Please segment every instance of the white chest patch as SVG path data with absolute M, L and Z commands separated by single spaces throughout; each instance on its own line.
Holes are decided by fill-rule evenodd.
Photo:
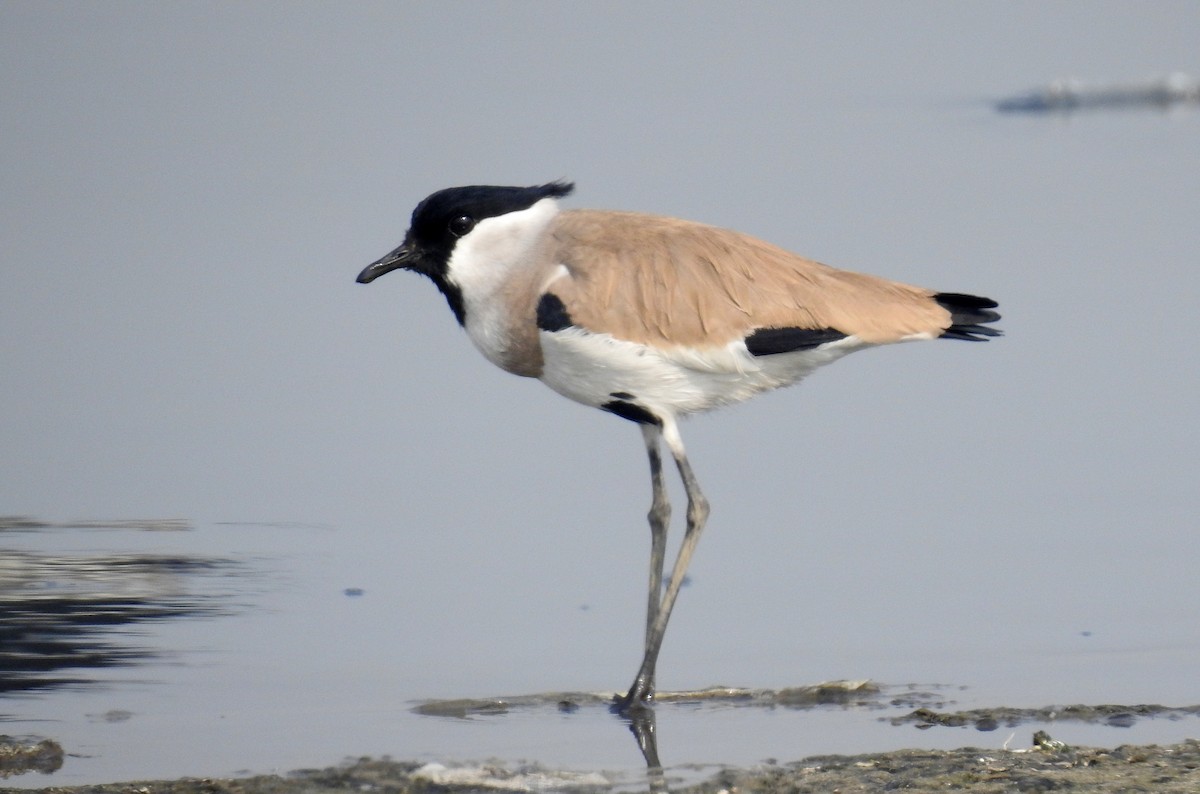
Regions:
M 573 327 L 561 331 L 539 333 L 544 359 L 543 382 L 562 395 L 589 406 L 602 407 L 616 399 L 630 400 L 660 416 L 677 417 L 747 400 L 760 392 L 793 384 L 817 368 L 866 345 L 853 336 L 810 350 L 759 357 L 752 356 L 741 341 L 709 350 L 679 348 L 666 351 Z

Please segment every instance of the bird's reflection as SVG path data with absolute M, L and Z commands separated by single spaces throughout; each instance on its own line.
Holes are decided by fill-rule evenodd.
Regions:
M 650 794 L 661 794 L 669 791 L 664 771 L 658 754 L 657 737 L 657 728 L 654 710 L 647 706 L 621 715 L 628 723 L 629 728 L 634 736 L 640 752 L 646 764 L 648 788 Z

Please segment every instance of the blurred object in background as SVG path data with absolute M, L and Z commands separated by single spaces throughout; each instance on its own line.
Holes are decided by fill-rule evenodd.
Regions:
M 1200 80 L 1181 73 L 1173 73 L 1165 77 L 1130 83 L 1114 84 L 1089 84 L 1074 78 L 1061 78 L 1052 82 L 1046 88 L 1001 100 L 995 104 L 998 112 L 1022 112 L 1027 113 L 1066 112 L 1083 109 L 1126 108 L 1146 107 L 1164 109 L 1185 104 L 1200 105 Z

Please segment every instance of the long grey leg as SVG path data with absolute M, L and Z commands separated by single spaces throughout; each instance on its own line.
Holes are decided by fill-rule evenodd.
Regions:
M 647 703 L 653 698 L 656 661 L 664 637 L 667 624 L 688 567 L 709 514 L 709 506 L 690 465 L 674 418 L 666 418 L 660 431 L 675 459 L 688 499 L 687 524 L 684 537 L 670 578 L 653 623 L 648 632 L 644 657 L 641 667 L 627 695 L 621 702 L 622 708 L 627 710 Z
M 659 442 L 662 436 L 661 428 L 653 424 L 641 424 L 642 431 L 649 459 L 652 482 L 652 504 L 648 516 L 651 532 L 651 548 L 647 619 L 645 640 L 648 646 L 652 636 L 652 630 L 659 612 L 662 598 L 662 580 L 665 557 L 666 542 L 671 512 L 671 507 L 666 488 Z

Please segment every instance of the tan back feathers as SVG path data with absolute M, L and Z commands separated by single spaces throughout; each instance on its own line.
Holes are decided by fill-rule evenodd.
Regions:
M 544 261 L 565 265 L 570 278 L 554 280 L 549 290 L 560 298 L 572 319 L 582 327 L 639 343 L 674 346 L 721 346 L 740 339 L 757 328 L 832 329 L 870 343 L 892 342 L 918 333 L 936 336 L 951 325 L 950 313 L 935 301 L 933 291 L 858 273 L 838 270 L 737 232 L 681 220 L 634 213 L 586 210 L 562 211 L 550 227 Z

